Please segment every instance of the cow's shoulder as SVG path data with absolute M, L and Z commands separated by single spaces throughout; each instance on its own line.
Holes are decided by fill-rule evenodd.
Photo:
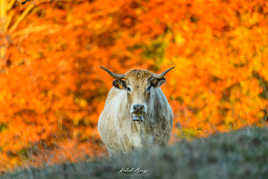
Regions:
M 112 100 L 117 101 L 115 100 L 120 100 L 121 99 L 123 94 L 122 95 L 122 90 L 118 89 L 117 89 L 114 87 L 113 86 L 110 90 L 106 99 L 106 103 L 108 103 L 112 101 Z

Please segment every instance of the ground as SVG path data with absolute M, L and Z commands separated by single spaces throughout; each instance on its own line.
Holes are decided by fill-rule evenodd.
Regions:
M 217 178 L 254 179 L 268 178 L 268 128 L 253 128 L 246 128 L 228 133 L 222 134 L 218 134 L 205 138 L 196 139 L 189 141 L 184 140 L 165 148 L 154 147 L 140 152 L 131 153 L 126 157 L 117 157 L 110 159 L 105 158 L 90 160 L 86 162 L 73 164 L 66 164 L 49 167 L 41 169 L 32 168 L 20 170 L 0 176 L 1 179 L 43 179 L 47 178 L 52 179 L 88 179 L 135 178 L 147 178 L 158 179 L 162 178 L 177 179 L 213 179 Z

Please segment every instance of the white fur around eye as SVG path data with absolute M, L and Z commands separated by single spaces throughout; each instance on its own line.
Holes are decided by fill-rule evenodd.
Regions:
M 129 87 L 126 88 L 127 92 L 131 92 L 133 90 Z

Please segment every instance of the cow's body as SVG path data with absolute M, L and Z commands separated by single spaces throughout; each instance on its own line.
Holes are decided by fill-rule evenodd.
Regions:
M 118 152 L 122 152 L 124 153 L 155 144 L 164 145 L 168 143 L 172 128 L 173 112 L 165 96 L 160 88 L 158 87 L 151 89 L 147 97 L 146 111 L 143 122 L 137 121 L 133 121 L 131 117 L 131 109 L 130 101 L 136 101 L 137 96 L 142 96 L 137 91 L 148 82 L 146 81 L 151 73 L 144 70 L 132 70 L 126 74 L 128 80 L 136 82 L 134 86 L 132 83 L 133 90 L 137 90 L 132 96 L 136 99 L 132 99 L 126 90 L 122 90 L 114 87 L 109 92 L 105 105 L 98 122 L 98 128 L 101 138 L 106 146 L 110 155 Z M 143 103 L 142 99 L 137 102 Z

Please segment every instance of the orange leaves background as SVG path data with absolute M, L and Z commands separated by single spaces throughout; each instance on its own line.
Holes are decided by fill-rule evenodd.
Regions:
M 268 95 L 267 71 L 268 67 L 268 3 L 264 0 L 231 1 L 227 0 L 169 0 L 145 1 L 141 0 L 109 1 L 70 1 L 64 1 L 42 2 L 32 1 L 22 5 L 18 2 L 9 10 L 19 15 L 30 3 L 37 2 L 32 10 L 21 22 L 14 32 L 2 32 L 1 38 L 9 40 L 5 56 L 1 59 L 0 94 L 0 170 L 6 170 L 18 165 L 25 166 L 32 165 L 41 166 L 45 163 L 51 164 L 68 160 L 73 161 L 81 160 L 91 156 L 101 155 L 105 152 L 96 128 L 98 117 L 102 111 L 106 95 L 112 84 L 112 78 L 99 68 L 100 64 L 122 74 L 132 68 L 145 68 L 157 73 L 171 66 L 176 65 L 175 69 L 167 75 L 167 83 L 162 87 L 174 111 L 175 116 L 173 142 L 176 137 L 203 137 L 218 132 L 225 132 L 250 125 L 266 126 L 264 121 Z

